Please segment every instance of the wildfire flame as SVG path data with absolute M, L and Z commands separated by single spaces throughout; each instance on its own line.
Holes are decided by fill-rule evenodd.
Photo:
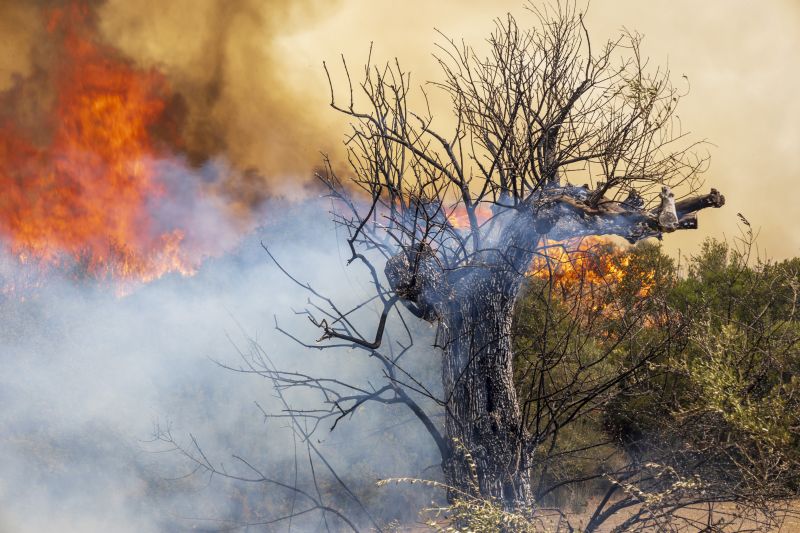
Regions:
M 610 239 L 602 237 L 585 237 L 562 242 L 546 240 L 543 244 L 541 253 L 533 262 L 528 275 L 542 279 L 551 279 L 563 286 L 585 283 L 597 285 L 619 282 L 624 279 L 631 258 L 626 252 Z
M 628 250 L 607 237 L 592 236 L 562 241 L 545 240 L 541 245 L 539 255 L 533 260 L 528 273 L 530 277 L 552 281 L 561 288 L 564 294 L 574 296 L 575 291 L 581 288 L 611 287 L 624 281 L 631 274 L 628 268 L 631 262 L 632 257 Z M 469 219 L 463 206 L 459 205 L 450 211 L 447 216 L 449 223 L 456 229 L 469 229 Z M 655 283 L 655 272 L 637 273 L 639 285 L 637 296 L 644 298 L 650 293 Z M 476 217 L 480 225 L 493 216 L 491 210 L 482 204 L 476 207 Z
M 47 30 L 56 43 L 58 57 L 47 78 L 54 91 L 51 109 L 37 118 L 31 127 L 15 115 L 37 83 L 36 74 L 18 82 L 0 97 L 0 185 L 0 237 L 6 247 L 21 263 L 42 268 L 77 268 L 85 276 L 116 281 L 149 281 L 171 272 L 192 275 L 198 263 L 182 251 L 185 229 L 154 221 L 150 210 L 167 192 L 153 164 L 163 154 L 152 135 L 152 130 L 164 122 L 165 109 L 171 95 L 168 81 L 158 71 L 139 69 L 110 46 L 100 43 L 92 13 L 86 5 L 76 2 L 66 7 L 47 11 Z M 41 131 L 50 132 L 44 140 Z
M 646 298 L 655 286 L 656 273 L 652 270 L 629 269 L 633 256 L 630 250 L 617 244 L 612 239 L 605 237 L 585 237 L 563 242 L 551 241 L 544 241 L 540 255 L 534 259 L 528 272 L 529 277 L 552 281 L 560 290 L 560 295 L 566 299 L 583 299 L 588 304 L 586 308 L 603 314 L 610 317 L 619 317 L 625 313 L 625 304 L 614 297 L 614 290 L 631 278 L 636 289 L 635 294 L 638 298 Z
M 463 205 L 459 204 L 447 213 L 447 220 L 455 229 L 466 229 L 470 227 L 469 217 L 466 210 Z M 478 224 L 482 224 L 492 217 L 492 212 L 490 208 L 484 204 L 480 204 L 475 207 L 475 213 Z

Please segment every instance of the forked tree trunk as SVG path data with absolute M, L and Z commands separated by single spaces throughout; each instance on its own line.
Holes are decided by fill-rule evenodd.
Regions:
M 407 249 L 387 261 L 385 272 L 392 287 L 405 302 L 411 302 L 415 314 L 440 325 L 438 343 L 442 350 L 442 376 L 444 397 L 446 404 L 445 428 L 450 448 L 443 465 L 446 482 L 457 490 L 468 494 L 497 500 L 510 509 L 530 503 L 531 494 L 529 474 L 529 447 L 514 384 L 511 330 L 514 303 L 534 253 L 532 243 L 536 244 L 538 235 L 534 228 L 534 217 L 520 209 L 491 246 L 474 255 L 469 265 L 452 271 L 444 271 L 429 247 L 423 246 Z
M 449 400 L 445 426 L 447 435 L 453 444 L 452 456 L 444 465 L 446 481 L 453 487 L 472 495 L 478 487 L 481 496 L 500 500 L 507 509 L 530 502 L 531 493 L 525 435 L 513 379 L 511 325 L 514 301 L 521 281 L 518 276 L 509 276 L 505 273 L 478 272 L 463 282 L 441 318 L 443 359 L 442 375 L 445 397 Z
M 530 461 L 531 444 L 524 426 L 514 384 L 511 325 L 515 300 L 534 255 L 541 234 L 556 240 L 587 234 L 612 234 L 625 236 L 632 242 L 666 231 L 696 227 L 695 211 L 707 207 L 721 207 L 725 198 L 712 188 L 711 194 L 674 203 L 670 189 L 663 187 L 661 209 L 647 212 L 610 201 L 594 206 L 588 204 L 571 188 L 521 204 L 504 220 L 499 221 L 498 232 L 487 230 L 489 242 L 479 245 L 467 264 L 452 270 L 443 269 L 434 249 L 424 241 L 406 249 L 389 259 L 384 270 L 392 288 L 417 316 L 441 325 L 439 343 L 443 352 L 442 380 L 446 405 L 445 430 L 452 449 L 443 462 L 446 482 L 459 491 L 499 500 L 508 509 L 528 504 L 531 498 Z

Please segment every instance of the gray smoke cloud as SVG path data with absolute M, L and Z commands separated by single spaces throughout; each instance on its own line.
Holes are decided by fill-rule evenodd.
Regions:
M 370 41 L 374 41 L 376 58 L 397 58 L 414 73 L 415 84 L 441 77 L 431 53 L 438 38 L 434 28 L 479 47 L 492 28 L 492 19 L 508 11 L 525 18 L 520 0 L 472 2 L 410 0 L 401 6 L 386 1 L 352 0 L 346 2 L 181 0 L 168 2 L 111 0 L 95 3 L 102 38 L 142 67 L 162 70 L 183 97 L 187 112 L 185 134 L 189 151 L 200 159 L 212 154 L 225 154 L 238 169 L 257 168 L 259 173 L 238 173 L 228 182 L 229 192 L 245 202 L 259 200 L 265 192 L 306 180 L 319 160 L 318 149 L 337 153 L 340 134 L 347 128 L 327 106 L 329 95 L 321 60 L 336 64 L 342 51 L 356 71 L 365 62 Z M 719 238 L 736 233 L 739 211 L 762 228 L 760 243 L 776 258 L 792 257 L 800 251 L 800 236 L 784 218 L 797 210 L 791 191 L 800 172 L 800 129 L 796 120 L 800 77 L 793 61 L 800 42 L 800 18 L 795 0 L 758 3 L 742 0 L 643 2 L 634 0 L 592 1 L 586 23 L 596 43 L 613 36 L 623 27 L 643 33 L 650 64 L 668 66 L 678 81 L 685 73 L 691 84 L 690 94 L 681 102 L 681 122 L 694 138 L 711 141 L 712 164 L 706 180 L 727 195 L 727 209 L 703 214 L 700 231 L 679 233 L 666 241 L 669 251 L 691 251 L 708 235 Z M 32 0 L 24 2 L 0 1 L 0 92 L 48 62 L 47 34 L 41 19 L 41 8 L 65 5 L 63 0 Z M 437 106 L 439 118 L 447 113 Z
M 200 167 L 210 159 L 223 157 L 238 171 L 227 174 L 217 190 L 245 211 L 273 193 L 298 192 L 297 183 L 309 183 L 321 150 L 332 150 L 339 146 L 339 135 L 331 135 L 331 119 L 319 117 L 326 106 L 308 105 L 326 91 L 324 87 L 299 83 L 289 73 L 298 60 L 282 46 L 282 39 L 308 30 L 317 22 L 336 13 L 338 2 L 272 0 L 268 2 L 253 0 L 180 0 L 167 3 L 150 0 L 135 2 L 112 0 L 33 0 L 29 2 L 0 2 L 0 129 L 8 122 L 24 133 L 37 145 L 46 145 L 53 128 L 59 126 L 53 115 L 59 69 L 74 60 L 63 39 L 65 28 L 98 47 L 106 59 L 135 68 L 139 74 L 156 72 L 165 78 L 164 111 L 155 134 L 175 152 L 185 156 L 191 167 Z M 322 76 L 321 57 L 314 64 L 315 74 Z
M 350 380 L 362 384 L 380 377 L 380 365 L 357 350 L 318 351 L 306 349 L 274 330 L 274 321 L 311 344 L 319 332 L 304 318 L 291 310 L 302 308 L 309 294 L 291 283 L 268 259 L 259 242 L 264 240 L 288 270 L 345 305 L 357 303 L 373 290 L 357 268 L 344 269 L 335 227 L 324 216 L 326 206 L 317 200 L 294 206 L 275 201 L 265 204 L 267 223 L 226 257 L 208 261 L 194 277 L 168 276 L 119 299 L 108 287 L 51 276 L 23 297 L 19 292 L 0 300 L 0 394 L 4 407 L 0 417 L 0 465 L 4 473 L 0 482 L 0 531 L 30 532 L 155 531 L 212 530 L 272 518 L 290 505 L 291 495 L 272 486 L 230 482 L 200 473 L 184 478 L 194 466 L 160 442 L 150 442 L 155 426 L 169 429 L 178 442 L 191 448 L 191 433 L 212 462 L 240 475 L 252 474 L 231 456 L 244 456 L 266 474 L 292 484 L 296 449 L 301 487 L 311 488 L 305 448 L 292 437 L 286 419 L 264 419 L 255 401 L 272 414 L 282 410 L 267 379 L 224 370 L 216 362 L 240 367 L 237 347 L 245 349 L 251 340 L 257 341 L 281 369 Z M 323 424 L 313 438 L 343 479 L 365 498 L 366 506 L 381 520 L 411 515 L 410 499 L 431 495 L 373 486 L 378 477 L 406 475 L 432 476 L 422 470 L 436 462 L 434 445 L 403 408 L 367 406 L 332 432 Z M 436 361 L 431 348 L 433 331 L 417 331 L 417 352 L 410 363 L 433 389 L 437 387 Z M 350 499 L 337 494 L 336 485 L 317 458 L 317 473 L 329 504 L 339 506 L 363 524 L 366 519 Z M 319 513 L 294 520 L 294 531 L 316 531 L 321 526 Z M 319 395 L 288 393 L 294 407 L 319 407 Z M 0 272 L 5 279 L 21 276 L 17 262 L 5 258 Z M 376 318 L 375 309 L 366 309 L 357 320 L 367 332 Z M 287 521 L 269 527 L 285 531 Z M 329 518 L 332 531 L 340 526 Z

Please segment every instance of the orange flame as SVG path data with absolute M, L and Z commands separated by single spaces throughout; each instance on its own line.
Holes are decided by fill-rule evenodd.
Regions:
M 615 308 L 615 302 L 604 297 L 595 289 L 614 289 L 629 277 L 635 275 L 637 284 L 636 296 L 640 298 L 648 297 L 655 285 L 655 271 L 633 272 L 629 268 L 632 258 L 631 252 L 627 249 L 619 246 L 611 238 L 594 236 L 561 242 L 549 241 L 543 243 L 541 255 L 534 259 L 527 275 L 535 278 L 553 281 L 565 297 L 572 298 L 579 294 L 593 301 L 590 308 L 611 315 L 618 315 L 625 310 Z
M 149 281 L 170 272 L 191 275 L 197 266 L 180 249 L 185 236 L 181 227 L 159 227 L 152 219 L 149 205 L 167 193 L 153 166 L 159 153 L 150 131 L 162 121 L 170 89 L 165 77 L 155 70 L 140 70 L 110 47 L 97 41 L 95 24 L 88 6 L 78 3 L 50 11 L 46 28 L 57 43 L 58 57 L 49 79 L 55 91 L 51 110 L 31 128 L 22 126 L 14 117 L 0 117 L 0 237 L 24 265 L 33 263 L 43 268 L 77 265 L 89 277 L 119 281 Z M 36 81 L 31 76 L 0 96 L 0 109 L 6 111 L 19 108 Z M 41 131 L 52 133 L 42 142 Z
M 466 209 L 462 204 L 458 204 L 455 208 L 451 209 L 447 215 L 448 222 L 456 229 L 468 229 L 470 226 L 469 217 Z M 482 224 L 491 218 L 493 214 L 491 208 L 484 204 L 478 204 L 475 208 L 475 214 L 478 224 Z
M 631 260 L 630 253 L 610 238 L 594 236 L 562 241 L 545 240 L 540 249 L 540 255 L 534 259 L 528 272 L 529 276 L 540 279 L 551 279 L 566 293 L 573 292 L 579 288 L 608 287 L 621 283 L 626 277 Z M 462 205 L 458 205 L 447 214 L 448 222 L 456 229 L 469 229 L 469 221 L 466 209 Z M 655 282 L 655 272 L 637 273 L 640 282 L 637 296 L 643 298 L 650 294 Z M 484 204 L 479 204 L 475 211 L 479 225 L 491 218 L 492 210 Z

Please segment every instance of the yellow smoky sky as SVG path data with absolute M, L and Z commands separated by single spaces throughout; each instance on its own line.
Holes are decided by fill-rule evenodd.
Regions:
M 91 2 L 98 14 L 102 36 L 138 63 L 163 70 L 189 105 L 187 143 L 200 154 L 224 153 L 239 169 L 255 168 L 262 182 L 231 185 L 243 188 L 261 186 L 289 193 L 308 181 L 324 150 L 337 156 L 347 124 L 328 107 L 329 92 L 321 61 L 337 66 L 343 52 L 354 71 L 364 63 L 372 41 L 377 62 L 397 58 L 418 84 L 438 76 L 432 53 L 439 38 L 435 29 L 478 46 L 493 28 L 492 19 L 511 11 L 523 23 L 534 20 L 525 13 L 523 0 L 337 0 L 108 0 Z M 706 236 L 735 238 L 739 211 L 760 231 L 759 245 L 765 255 L 776 258 L 800 255 L 800 97 L 800 0 L 592 0 L 586 21 L 594 41 L 598 43 L 626 28 L 644 34 L 644 50 L 653 65 L 668 65 L 677 86 L 686 74 L 692 87 L 678 109 L 684 130 L 710 142 L 711 163 L 704 188 L 718 187 L 728 199 L 725 208 L 700 213 L 700 230 L 679 232 L 665 238 L 669 250 L 692 253 Z M 65 0 L 0 0 L 0 90 L 9 87 L 14 77 L 31 73 L 42 31 L 37 18 L 42 6 L 60 5 Z
M 758 244 L 762 254 L 776 259 L 800 255 L 800 26 L 800 0 L 592 0 L 586 21 L 594 42 L 600 43 L 625 28 L 645 34 L 643 49 L 654 65 L 668 65 L 677 86 L 681 86 L 681 75 L 689 77 L 690 93 L 682 100 L 678 112 L 683 125 L 697 140 L 708 139 L 711 164 L 705 176 L 706 188 L 716 187 L 726 195 L 727 204 L 723 209 L 702 211 L 699 230 L 666 235 L 665 244 L 672 253 L 692 254 L 706 236 L 732 239 L 740 234 L 737 213 L 742 213 L 760 233 Z M 431 54 L 439 38 L 434 29 L 478 45 L 492 29 L 492 19 L 510 12 L 522 20 L 532 20 L 525 15 L 523 1 L 431 0 L 408 0 L 402 3 L 385 0 L 348 0 L 332 16 L 305 31 L 280 40 L 288 56 L 309 67 L 307 79 L 312 79 L 321 57 L 335 63 L 341 51 L 356 65 L 364 61 L 369 41 L 374 42 L 374 55 L 383 60 L 397 56 L 405 68 L 412 70 L 417 81 L 436 78 L 437 68 Z M 306 76 L 298 71 L 298 81 Z

